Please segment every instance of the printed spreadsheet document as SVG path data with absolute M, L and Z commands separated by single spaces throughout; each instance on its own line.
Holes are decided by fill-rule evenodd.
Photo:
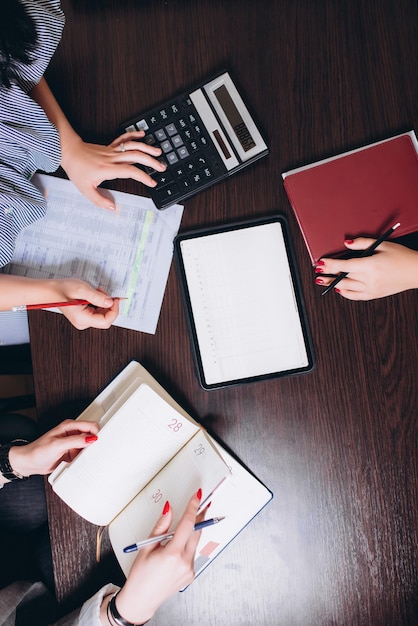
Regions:
M 50 176 L 37 174 L 33 179 L 34 184 L 43 192 L 48 204 L 46 216 L 21 232 L 18 237 L 12 262 L 2 270 L 6 273 L 44 279 L 53 278 L 80 278 L 96 288 L 100 287 L 111 295 L 127 298 L 120 302 L 120 313 L 113 325 L 154 334 L 156 329 L 173 255 L 173 240 L 179 230 L 183 209 L 182 205 L 175 205 L 164 211 L 158 211 L 152 201 L 145 197 L 112 191 L 116 206 L 115 212 L 96 207 L 83 196 L 70 181 Z

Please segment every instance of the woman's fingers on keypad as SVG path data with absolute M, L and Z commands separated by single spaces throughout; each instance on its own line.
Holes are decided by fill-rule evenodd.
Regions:
M 161 155 L 162 151 L 160 147 L 150 145 L 145 143 L 141 141 L 137 141 L 133 140 L 133 141 L 122 142 L 120 145 L 115 148 L 117 152 L 125 153 L 126 152 L 140 152 L 149 154 L 155 156 Z M 123 150 L 120 149 L 120 146 L 123 146 Z
M 166 167 L 165 162 L 159 159 L 160 153 L 154 155 L 144 152 L 137 150 L 136 151 L 130 150 L 117 155 L 115 159 L 116 164 L 139 165 L 146 166 L 152 170 L 156 170 L 161 172 L 165 171 Z

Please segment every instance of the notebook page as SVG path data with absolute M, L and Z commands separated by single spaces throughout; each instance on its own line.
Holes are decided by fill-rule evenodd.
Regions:
M 231 475 L 222 487 L 214 495 L 211 506 L 206 517 L 225 516 L 225 520 L 202 531 L 201 538 L 197 547 L 194 565 L 195 575 L 201 573 L 210 563 L 264 507 L 272 499 L 273 495 L 270 490 L 255 477 L 241 464 L 234 458 L 217 442 L 212 440 L 221 455 L 231 471 Z M 251 542 L 251 533 L 247 537 Z
M 304 367 L 308 365 L 308 360 L 281 223 L 275 222 L 188 239 L 181 241 L 181 249 L 206 384 L 213 384 Z
M 147 385 L 143 384 L 100 430 L 98 441 L 83 450 L 67 468 L 60 473 L 56 481 L 52 483 L 54 491 L 72 508 L 83 517 L 92 523 L 99 525 L 107 525 L 126 505 L 200 428 L 182 416 Z
M 230 470 L 203 430 L 199 431 L 193 438 L 171 461 L 112 522 L 109 527 L 109 536 L 116 556 L 126 576 L 127 575 L 137 554 L 136 552 L 125 554 L 122 548 L 148 537 L 153 527 L 161 514 L 165 501 L 169 501 L 173 511 L 173 520 L 171 528 L 175 529 L 191 496 L 200 488 L 202 489 L 202 503 L 217 485 L 227 477 L 225 484 L 229 482 Z M 221 484 L 220 491 L 225 487 Z M 207 517 L 212 517 L 208 511 Z

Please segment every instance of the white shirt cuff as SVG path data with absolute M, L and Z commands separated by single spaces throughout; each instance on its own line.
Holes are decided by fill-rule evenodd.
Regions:
M 120 588 L 112 584 L 109 584 L 102 588 L 93 596 L 83 604 L 79 616 L 78 626 L 102 626 L 100 619 L 100 608 L 104 597 L 118 591 Z

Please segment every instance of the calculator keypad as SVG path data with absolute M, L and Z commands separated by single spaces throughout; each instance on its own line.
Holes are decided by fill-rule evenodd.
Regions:
M 226 169 L 218 155 L 206 130 L 190 98 L 184 98 L 161 107 L 146 114 L 136 121 L 130 123 L 126 130 L 144 130 L 146 134 L 143 140 L 147 144 L 160 147 L 163 155 L 157 159 L 167 165 L 167 170 L 162 173 L 148 167 L 144 168 L 158 184 L 151 190 L 151 194 L 157 206 L 162 207 L 173 203 L 185 196 L 190 194 L 224 176 Z

